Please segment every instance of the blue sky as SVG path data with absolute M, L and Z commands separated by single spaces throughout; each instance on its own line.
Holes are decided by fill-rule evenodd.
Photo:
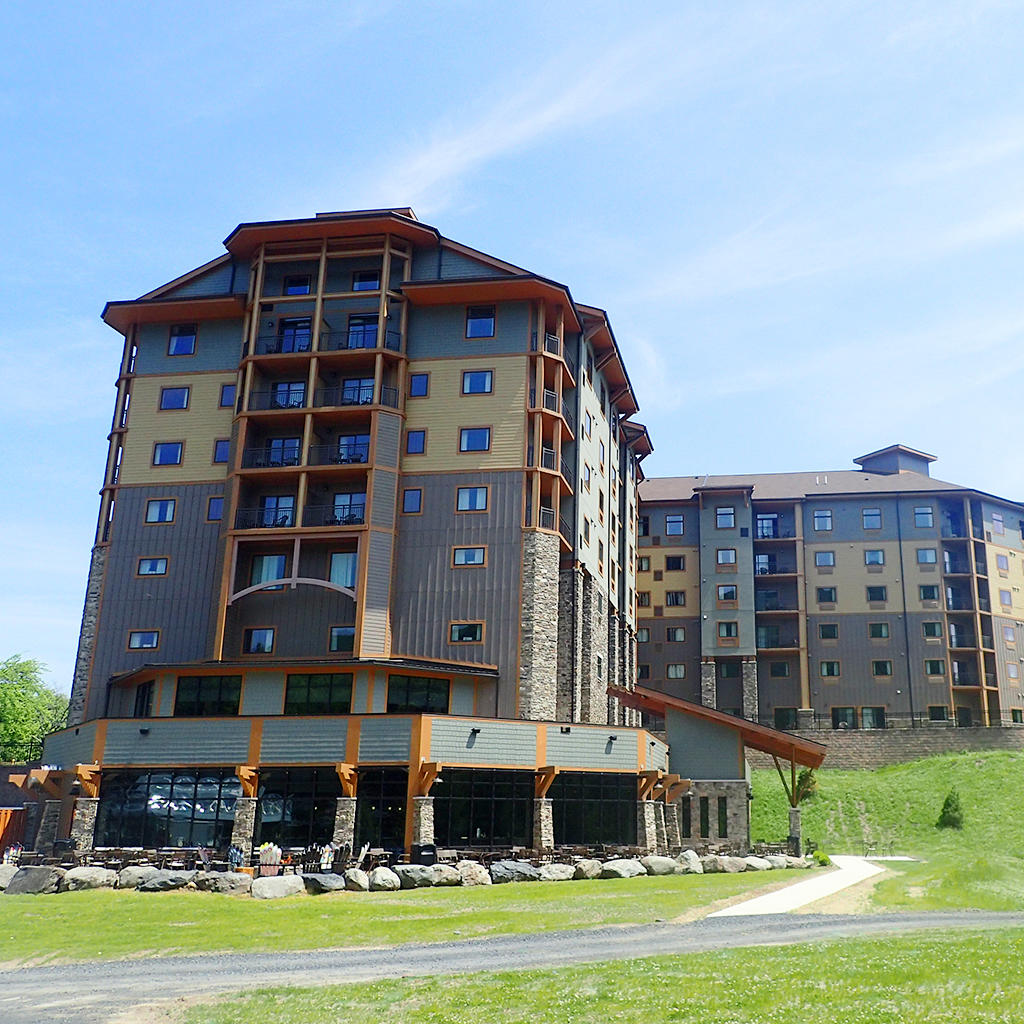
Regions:
M 0 658 L 18 652 L 47 662 L 54 685 L 70 685 L 121 340 L 98 320 L 104 301 L 134 297 L 223 252 L 220 242 L 239 221 L 308 216 L 317 211 L 407 205 L 448 236 L 570 285 L 576 299 L 608 309 L 657 449 L 646 468 L 655 475 L 850 468 L 851 458 L 897 440 L 937 454 L 936 476 L 1022 499 L 1021 408 L 1024 386 L 1024 84 L 1022 3 L 662 3 L 321 2 L 32 4 L 7 5 L 0 79 L 0 287 L 2 294 L 0 449 L 8 489 L 0 510 Z

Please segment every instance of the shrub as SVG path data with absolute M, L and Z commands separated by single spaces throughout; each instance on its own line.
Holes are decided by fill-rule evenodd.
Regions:
M 946 797 L 936 824 L 936 828 L 949 828 L 962 829 L 964 824 L 964 814 L 957 789 L 953 788 Z
M 828 855 L 823 850 L 815 849 L 812 854 L 813 861 L 818 866 L 830 866 L 832 862 Z
M 813 769 L 808 768 L 804 768 L 799 774 L 797 778 L 796 793 L 796 801 L 798 804 L 806 800 L 812 799 L 818 793 L 818 783 Z

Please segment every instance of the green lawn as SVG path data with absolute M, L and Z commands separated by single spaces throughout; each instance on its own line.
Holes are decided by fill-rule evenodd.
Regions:
M 764 891 L 795 880 L 795 872 L 769 874 L 645 877 L 634 879 L 515 884 L 486 887 L 422 889 L 391 893 L 341 893 L 268 901 L 187 891 L 159 894 L 98 890 L 47 896 L 0 897 L 0 962 L 39 962 L 224 951 L 293 950 L 440 941 L 486 935 L 534 932 L 673 919 L 750 890 Z
M 893 865 L 895 876 L 879 883 L 873 897 L 876 907 L 921 909 L 968 908 L 1003 910 L 1024 910 L 1024 816 L 1018 812 L 1019 794 L 1024 776 L 1024 753 L 994 751 L 946 755 L 870 771 L 819 770 L 817 795 L 803 804 L 803 834 L 833 853 L 862 853 L 866 843 L 901 854 L 923 858 L 924 864 Z M 786 801 L 775 770 L 753 773 L 752 837 L 773 839 L 787 832 Z M 966 817 L 963 831 L 935 828 L 943 801 L 953 785 L 959 790 Z
M 314 989 L 278 989 L 252 993 L 192 1009 L 184 1016 L 187 1024 L 408 1024 L 563 1024 L 580 1021 L 603 1021 L 621 1024 L 795 1024 L 809 1020 L 817 1024 L 995 1024 L 1024 1020 L 1024 929 L 987 932 L 965 932 L 937 937 L 933 934 L 730 951 L 582 965 L 573 968 L 416 979 Z

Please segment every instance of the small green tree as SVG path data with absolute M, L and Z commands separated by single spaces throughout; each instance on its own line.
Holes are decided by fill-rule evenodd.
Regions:
M 798 775 L 795 795 L 797 803 L 800 803 L 810 799 L 817 795 L 818 787 L 818 783 L 813 769 L 804 767 Z
M 964 822 L 964 814 L 957 789 L 954 787 L 946 797 L 936 824 L 936 828 L 949 828 L 962 829 Z
M 38 760 L 42 753 L 42 740 L 48 734 L 64 726 L 67 718 L 68 699 L 47 686 L 41 679 L 46 667 L 38 661 L 13 655 L 0 663 L 0 761 L 23 762 Z

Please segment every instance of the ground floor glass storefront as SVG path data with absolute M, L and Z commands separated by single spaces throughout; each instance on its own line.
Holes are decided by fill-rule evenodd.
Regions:
M 400 849 L 405 848 L 405 827 L 407 802 L 408 772 L 406 768 L 372 768 L 359 770 L 358 777 L 355 841 L 356 850 L 368 843 L 371 848 Z
M 611 774 L 580 772 L 560 772 L 547 793 L 552 802 L 552 817 L 556 845 L 592 845 L 603 844 L 635 845 L 637 833 L 637 777 L 631 774 Z
M 264 769 L 260 771 L 254 845 L 270 842 L 286 848 L 306 847 L 332 842 L 338 797 L 342 795 L 341 785 L 334 767 L 315 768 L 284 768 Z
M 534 772 L 491 769 L 443 769 L 440 778 L 433 784 L 435 843 L 444 847 L 481 847 L 531 846 Z

